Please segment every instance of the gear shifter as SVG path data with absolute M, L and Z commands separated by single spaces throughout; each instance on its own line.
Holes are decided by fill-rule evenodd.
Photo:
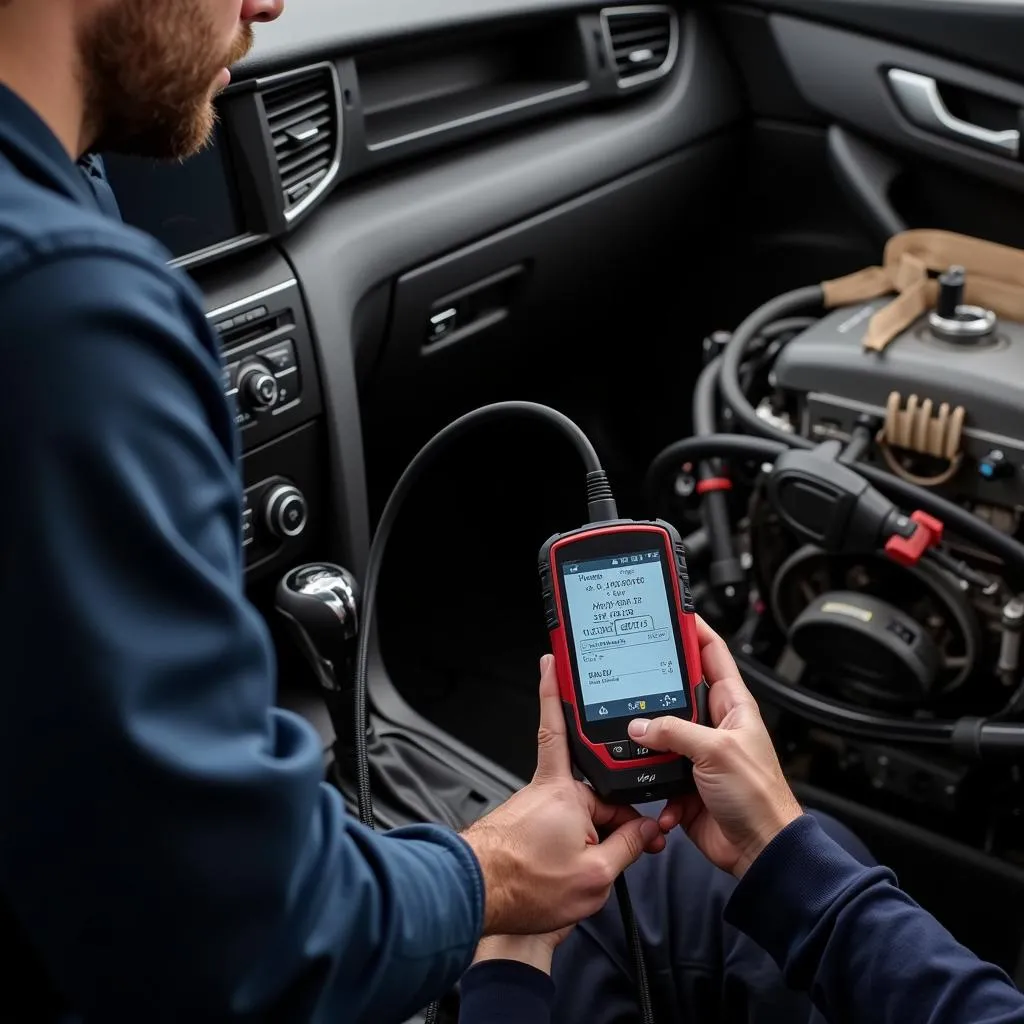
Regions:
M 345 790 L 344 778 L 351 780 L 355 762 L 355 709 L 354 670 L 360 625 L 360 588 L 352 574 L 334 564 L 320 563 L 293 568 L 277 585 L 276 610 L 284 617 L 319 682 L 336 733 L 335 763 L 344 779 L 337 779 Z M 366 722 L 368 759 L 375 803 L 397 821 L 437 821 L 462 829 L 482 811 L 461 773 L 413 740 L 387 731 L 377 732 Z
M 285 618 L 303 653 L 310 663 L 328 702 L 336 733 L 343 745 L 351 736 L 353 673 L 359 632 L 360 588 L 352 574 L 339 566 L 326 563 L 317 563 L 296 568 L 285 575 L 278 585 L 276 596 L 276 609 Z M 343 732 L 338 730 L 341 725 L 347 725 Z

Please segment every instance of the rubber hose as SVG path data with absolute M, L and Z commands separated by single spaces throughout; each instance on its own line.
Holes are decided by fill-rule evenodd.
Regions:
M 753 434 L 798 448 L 814 448 L 814 443 L 799 436 L 778 429 L 760 418 L 744 393 L 740 383 L 740 369 L 747 349 L 763 330 L 775 321 L 823 303 L 823 292 L 820 284 L 795 290 L 779 296 L 761 306 L 743 321 L 723 351 L 719 379 L 719 386 L 723 400 L 740 422 Z
M 713 562 L 720 563 L 733 561 L 735 556 L 727 496 L 723 491 L 711 491 L 701 497 L 700 507 L 702 520 L 710 542 Z M 716 431 L 716 414 L 717 386 L 721 361 L 720 355 L 708 363 L 698 378 L 693 397 L 693 413 L 694 433 L 699 437 L 712 436 Z M 699 467 L 698 481 L 721 475 L 722 469 L 720 464 L 704 460 Z
M 763 665 L 739 651 L 735 661 L 754 695 L 762 695 L 773 704 L 806 720 L 841 734 L 875 741 L 950 748 L 955 746 L 960 723 L 953 721 L 922 721 L 883 716 L 852 706 L 833 701 L 795 687 L 778 677 Z M 980 756 L 1015 758 L 1024 753 L 1024 725 L 976 720 L 976 753 Z

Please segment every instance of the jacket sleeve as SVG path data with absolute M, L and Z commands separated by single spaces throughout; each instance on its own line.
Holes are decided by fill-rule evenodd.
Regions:
M 550 1024 L 555 989 L 552 980 L 547 974 L 528 964 L 509 960 L 489 960 L 477 964 L 470 968 L 462 980 L 459 1024 Z
M 803 816 L 782 832 L 753 864 L 736 889 L 726 909 L 726 919 L 763 947 L 777 962 L 790 986 L 807 991 L 829 1021 L 863 1024 L 1007 1024 L 1024 1022 L 1024 997 L 1001 970 L 978 959 L 897 887 L 895 878 L 886 868 L 865 868 L 825 834 L 811 816 Z
M 0 588 L 3 682 L 0 693 L 0 892 L 71 1008 L 87 1019 L 110 1021 L 400 1021 L 453 984 L 466 967 L 482 926 L 483 892 L 479 866 L 465 842 L 446 830 L 424 825 L 380 836 L 349 819 L 338 794 L 323 783 L 322 743 L 305 721 L 274 707 L 276 668 L 266 625 L 244 596 L 239 484 L 229 410 L 221 392 L 219 358 L 201 342 L 202 313 L 188 291 L 141 261 L 101 252 L 62 257 L 0 282 L 0 354 L 13 385 L 0 403 L 0 534 L 5 542 Z

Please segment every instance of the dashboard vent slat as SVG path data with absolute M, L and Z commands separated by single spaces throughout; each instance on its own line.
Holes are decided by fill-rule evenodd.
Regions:
M 339 92 L 335 70 L 330 64 L 264 80 L 259 84 L 265 117 L 265 127 L 274 152 L 286 217 L 292 219 L 324 192 L 337 175 L 339 169 L 342 132 Z
M 603 9 L 601 13 L 609 53 L 618 77 L 620 87 L 629 87 L 651 81 L 668 74 L 674 65 L 678 51 L 678 22 L 676 12 L 668 6 L 648 5 L 642 6 Z

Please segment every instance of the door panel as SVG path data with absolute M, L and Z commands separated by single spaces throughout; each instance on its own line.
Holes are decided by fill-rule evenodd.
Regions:
M 925 95 L 914 83 L 936 82 L 941 93 L 936 99 L 952 122 L 966 126 L 988 120 L 976 130 L 1009 137 L 1011 131 L 1019 137 L 1019 121 L 1024 105 L 1024 85 L 913 49 L 827 26 L 785 16 L 772 16 L 769 23 L 782 55 L 804 99 L 834 122 L 846 124 L 905 150 L 976 175 L 1003 186 L 1024 191 L 1024 166 L 1017 153 L 1004 155 L 993 152 L 985 144 L 962 135 L 959 142 L 921 126 L 928 120 L 911 105 Z M 984 109 L 959 119 L 948 109 L 954 101 Z
M 993 138 L 1016 141 L 1024 125 L 1024 3 L 981 0 L 751 0 L 720 5 L 718 22 L 745 85 L 753 125 L 751 149 L 744 171 L 751 186 L 736 199 L 735 227 L 744 242 L 734 247 L 738 272 L 730 281 L 731 323 L 764 294 L 765 277 L 775 286 L 796 287 L 879 260 L 886 239 L 904 228 L 941 228 L 1024 247 L 1024 154 L 992 145 Z M 889 72 L 904 74 L 902 106 Z M 981 128 L 981 138 L 971 137 L 960 122 Z

